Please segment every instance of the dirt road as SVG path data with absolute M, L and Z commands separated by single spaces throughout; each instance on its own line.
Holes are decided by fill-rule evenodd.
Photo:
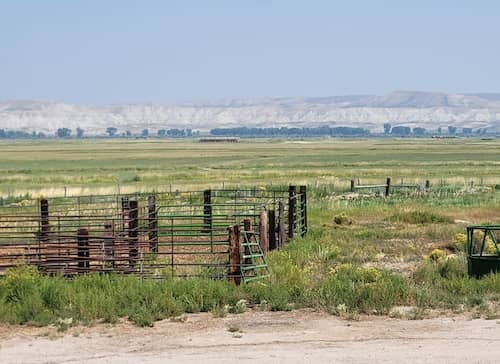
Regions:
M 72 328 L 63 334 L 57 334 L 55 329 L 17 328 L 0 327 L 0 363 L 186 363 L 305 363 L 380 363 L 500 363 L 500 320 L 471 320 L 463 317 L 432 319 L 412 321 L 377 317 L 362 317 L 360 321 L 348 321 L 323 313 L 297 311 L 285 313 L 254 312 L 214 319 L 211 314 L 197 314 L 185 316 L 185 322 L 175 322 L 168 320 L 156 323 L 154 328 L 138 328 L 126 323 L 114 325 L 97 325 L 91 328 Z

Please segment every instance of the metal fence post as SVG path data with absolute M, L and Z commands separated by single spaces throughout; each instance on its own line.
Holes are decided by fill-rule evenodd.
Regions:
M 279 201 L 278 206 L 278 217 L 279 221 L 278 226 L 279 224 L 278 241 L 278 248 L 282 248 L 284 245 L 286 241 L 285 223 L 284 208 L 284 203 L 281 201 Z
M 296 186 L 290 185 L 289 188 L 288 209 L 288 238 L 291 239 L 294 237 L 294 234 L 296 226 L 296 219 L 295 221 L 296 215 Z
M 301 209 L 302 228 L 301 232 L 301 236 L 304 237 L 308 230 L 307 208 L 307 188 L 305 185 L 301 185 L 299 191 L 300 191 Z
M 268 210 L 268 226 L 269 232 L 268 230 L 269 236 L 269 250 L 274 250 L 277 248 L 276 233 L 276 216 L 274 208 L 273 210 Z
M 41 267 L 42 265 L 42 244 L 48 242 L 49 238 L 50 229 L 49 218 L 49 204 L 47 199 L 40 199 L 40 228 L 37 257 L 38 262 L 38 266 Z
M 212 197 L 210 189 L 204 191 L 204 203 L 203 207 L 204 215 L 204 228 L 203 232 L 209 233 L 211 231 L 212 225 L 212 206 L 211 197 Z
M 149 238 L 150 250 L 154 253 L 158 253 L 158 219 L 156 207 L 156 196 L 152 195 L 148 197 L 148 228 L 149 232 L 148 237 Z

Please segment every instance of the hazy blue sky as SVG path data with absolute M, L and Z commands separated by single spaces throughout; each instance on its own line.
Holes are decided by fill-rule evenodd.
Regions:
M 500 1 L 471 0 L 317 1 L 202 0 L 198 1 L 100 0 L 0 0 L 0 100 L 36 98 L 80 103 L 165 102 L 248 96 L 318 96 L 348 94 L 384 94 L 394 90 L 420 90 L 454 92 L 500 92 Z

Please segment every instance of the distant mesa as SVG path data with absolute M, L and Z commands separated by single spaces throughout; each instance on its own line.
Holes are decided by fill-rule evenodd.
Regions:
M 292 128 L 315 127 L 326 125 L 341 127 L 354 127 L 366 129 L 372 132 L 384 132 L 384 123 L 389 123 L 393 126 L 401 126 L 434 130 L 441 126 L 444 130 L 451 125 L 458 128 L 486 129 L 491 132 L 500 132 L 500 94 L 492 93 L 458 94 L 412 91 L 397 91 L 384 96 L 368 95 L 354 95 L 315 97 L 266 97 L 226 99 L 195 103 L 164 104 L 126 104 L 103 106 L 92 106 L 33 100 L 0 101 L 0 129 L 43 132 L 52 135 L 59 129 L 66 128 L 76 131 L 78 127 L 85 131 L 85 135 L 104 135 L 109 128 L 116 128 L 119 136 L 127 131 L 139 135 L 146 127 L 152 134 L 162 129 L 188 129 L 206 131 L 215 128 L 231 128 L 245 126 L 251 128 L 266 128 L 287 127 Z

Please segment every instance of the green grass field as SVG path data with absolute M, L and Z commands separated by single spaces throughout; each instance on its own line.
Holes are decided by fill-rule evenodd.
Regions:
M 447 140 L 388 140 L 384 139 L 352 140 L 290 141 L 260 140 L 230 144 L 202 144 L 192 141 L 78 141 L 12 142 L 0 144 L 0 189 L 3 194 L 62 195 L 67 185 L 69 194 L 88 194 L 158 190 L 191 190 L 206 187 L 294 184 L 309 184 L 310 233 L 304 238 L 294 239 L 286 249 L 270 253 L 269 260 L 272 274 L 269 281 L 236 287 L 222 281 L 184 280 L 141 281 L 135 277 L 89 276 L 68 281 L 62 278 L 41 276 L 25 268 L 12 272 L 0 281 L 0 322 L 48 324 L 70 317 L 81 323 L 100 321 L 115 322 L 118 317 L 127 317 L 139 325 L 151 325 L 155 320 L 185 312 L 211 311 L 216 315 L 224 315 L 227 310 L 236 310 L 238 300 L 244 299 L 261 309 L 286 310 L 298 307 L 315 307 L 353 319 L 361 313 L 400 315 L 392 311 L 394 306 L 406 306 L 412 308 L 406 318 L 421 318 L 431 312 L 441 314 L 465 313 L 494 319 L 500 315 L 500 275 L 494 274 L 480 280 L 467 277 L 463 238 L 466 225 L 474 223 L 500 223 L 500 140 L 459 139 Z M 364 183 L 382 183 L 387 176 L 408 182 L 431 180 L 431 193 L 425 194 L 403 191 L 386 198 L 371 195 L 350 197 L 347 193 L 350 178 L 360 179 Z
M 500 184 L 500 140 L 458 139 L 449 140 L 409 139 L 394 140 L 382 139 L 352 140 L 331 139 L 329 140 L 295 141 L 266 140 L 246 141 L 235 144 L 208 144 L 195 141 L 145 140 L 111 140 L 8 142 L 0 141 L 0 194 L 20 195 L 30 191 L 34 195 L 63 195 L 65 185 L 69 194 L 83 194 L 129 192 L 136 190 L 196 189 L 202 187 L 213 187 L 245 185 L 289 184 L 328 185 L 339 189 L 348 188 L 350 178 L 361 179 L 362 183 L 382 182 L 389 175 L 397 182 L 403 179 L 408 182 L 430 180 L 435 183 L 466 184 L 472 179 L 475 183 Z

